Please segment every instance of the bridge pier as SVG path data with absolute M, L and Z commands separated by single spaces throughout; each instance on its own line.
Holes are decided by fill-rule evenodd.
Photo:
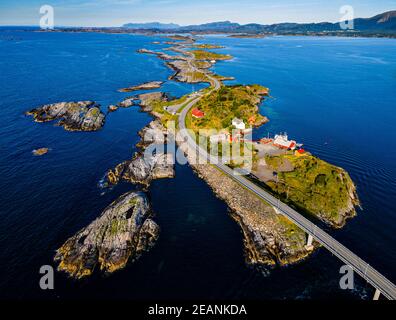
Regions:
M 305 249 L 308 251 L 312 251 L 314 248 L 312 244 L 313 242 L 313 236 L 310 234 L 308 234 L 307 244 L 305 245 Z
M 376 301 L 377 299 L 378 301 L 381 294 L 380 290 L 376 289 L 373 299 L 374 300 Z

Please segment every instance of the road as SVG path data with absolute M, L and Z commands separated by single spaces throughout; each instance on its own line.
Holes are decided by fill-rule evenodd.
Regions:
M 265 201 L 277 209 L 281 213 L 287 217 L 303 230 L 314 237 L 314 239 L 322 245 L 346 264 L 352 267 L 354 271 L 362 277 L 388 299 L 392 300 L 396 300 L 396 286 L 367 263 L 360 258 L 327 233 L 293 209 L 279 200 L 243 176 L 239 175 L 235 175 L 233 170 L 219 161 L 218 157 L 210 155 L 203 149 L 195 143 L 191 136 L 186 129 L 185 124 L 186 117 L 191 108 L 202 98 L 198 97 L 187 104 L 181 112 L 179 118 L 179 127 L 181 138 L 188 143 L 189 148 L 199 153 L 200 157 L 209 161 L 224 173 Z M 219 89 L 221 85 L 217 79 L 210 77 L 214 84 L 214 89 L 208 93 Z
M 193 94 L 190 99 L 179 104 L 167 106 L 166 111 L 172 114 L 176 114 L 180 108 L 186 104 L 187 103 L 194 103 L 191 105 L 194 105 L 198 100 L 202 98 L 203 94 L 196 92 L 194 97 Z M 210 84 L 213 86 L 213 90 L 210 91 L 206 94 L 209 94 L 215 90 L 218 90 L 221 86 L 221 85 L 220 81 L 210 75 L 210 74 L 206 73 L 206 75 L 212 83 Z M 187 59 L 187 62 L 191 70 L 196 72 L 200 71 L 193 64 L 192 66 L 192 62 L 195 58 L 194 54 L 193 53 L 189 53 L 191 57 Z

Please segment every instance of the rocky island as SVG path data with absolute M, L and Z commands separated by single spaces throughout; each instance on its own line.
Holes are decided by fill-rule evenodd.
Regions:
M 356 213 L 355 206 L 359 205 L 359 200 L 356 192 L 356 188 L 348 173 L 344 169 L 337 167 L 307 153 L 300 155 L 291 152 L 285 154 L 274 156 L 265 156 L 265 165 L 260 168 L 256 167 L 254 172 L 260 174 L 261 171 L 270 170 L 270 176 L 261 180 L 265 182 L 270 189 L 281 197 L 283 202 L 292 204 L 300 209 L 313 215 L 335 228 L 339 228 L 343 226 L 348 218 L 353 217 Z M 273 171 L 277 173 L 277 179 L 272 175 Z
M 169 78 L 189 83 L 208 82 L 210 86 L 197 92 L 172 100 L 163 92 L 145 93 L 126 98 L 114 108 L 139 105 L 142 111 L 150 113 L 155 119 L 139 132 L 141 140 L 136 146 L 140 149 L 130 158 L 107 172 L 107 185 L 114 185 L 123 180 L 148 188 L 152 180 L 174 177 L 174 155 L 155 147 L 162 146 L 174 138 L 194 170 L 230 208 L 231 216 L 240 226 L 243 234 L 247 262 L 254 265 L 281 266 L 295 263 L 306 257 L 319 245 L 315 242 L 307 247 L 307 234 L 275 209 L 213 165 L 197 161 L 197 153 L 189 147 L 185 140 L 177 138 L 177 125 L 181 110 L 193 104 L 195 112 L 189 111 L 185 120 L 186 127 L 196 132 L 202 129 L 216 129 L 222 132 L 226 139 L 214 142 L 231 146 L 237 143 L 253 151 L 253 163 L 251 179 L 262 184 L 283 201 L 313 215 L 335 227 L 341 227 L 347 218 L 355 214 L 354 208 L 359 202 L 354 184 L 345 170 L 331 165 L 309 154 L 299 154 L 273 146 L 269 149 L 258 143 L 244 141 L 245 124 L 249 126 L 248 131 L 265 123 L 270 120 L 259 112 L 259 105 L 269 94 L 269 89 L 257 84 L 227 86 L 220 82 L 231 78 L 215 74 L 208 69 L 217 61 L 230 60 L 232 56 L 205 51 L 219 47 L 205 44 L 196 45 L 194 38 L 175 35 L 170 38 L 176 42 L 168 42 L 173 46 L 167 49 L 181 54 L 173 56 L 140 48 L 139 53 L 155 54 L 176 72 Z M 151 220 L 149 205 L 143 193 L 128 193 L 118 199 L 105 210 L 100 217 L 67 241 L 57 252 L 55 259 L 59 262 L 59 270 L 65 271 L 75 278 L 91 275 L 96 265 L 106 272 L 112 272 L 124 267 L 129 260 L 137 259 L 141 252 L 151 247 L 158 237 L 158 226 Z M 37 121 L 47 121 L 60 118 L 69 126 L 79 127 L 75 123 L 84 123 L 86 115 L 83 121 L 74 114 L 83 107 L 86 114 L 96 106 L 91 102 L 77 103 L 44 106 L 30 111 Z M 125 88 L 125 91 L 148 90 L 153 83 L 147 83 L 140 86 Z M 237 125 L 243 125 L 236 140 L 230 132 Z M 231 168 L 244 167 L 229 159 L 222 158 Z M 170 119 L 176 123 L 176 133 L 169 129 Z
M 160 86 L 165 82 L 161 81 L 150 81 L 152 82 L 148 82 L 138 85 L 120 89 L 117 91 L 122 92 L 129 92 L 143 90 L 150 90 L 158 88 L 162 87 Z
M 308 152 L 305 156 L 276 147 L 268 152 L 262 152 L 260 144 L 248 142 L 253 152 L 253 178 L 257 183 L 264 182 L 268 188 L 285 202 L 293 204 L 303 211 L 309 212 L 334 227 L 342 227 L 346 218 L 354 215 L 356 206 L 359 202 L 353 182 L 345 171 L 314 157 L 310 158 Z M 193 45 L 194 41 L 188 40 L 188 43 L 182 41 L 171 48 L 182 52 L 186 59 L 167 61 L 167 65 L 176 71 L 173 77 L 178 80 L 191 83 L 200 82 L 209 82 L 211 87 L 193 95 L 181 97 L 177 102 L 153 100 L 149 103 L 165 128 L 168 120 L 178 120 L 176 113 L 194 99 L 198 100 L 194 104 L 195 113 L 189 112 L 186 118 L 186 127 L 197 132 L 202 129 L 216 129 L 224 132 L 224 136 L 233 137 L 228 134 L 234 126 L 234 120 L 254 128 L 268 122 L 268 118 L 260 114 L 258 107 L 261 102 L 269 93 L 269 89 L 259 85 L 247 85 L 221 86 L 217 89 L 215 84 L 224 78 L 207 71 L 215 61 L 231 59 L 229 55 L 222 55 L 202 50 L 189 50 L 189 45 L 203 50 L 207 45 Z M 200 164 L 192 159 L 197 156 L 181 141 L 177 140 L 180 147 L 187 156 L 190 164 L 197 174 L 207 182 L 217 195 L 227 203 L 231 210 L 231 215 L 240 225 L 244 235 L 247 261 L 253 264 L 276 265 L 285 265 L 299 261 L 311 253 L 318 244 L 314 242 L 312 246 L 306 246 L 307 234 L 282 215 L 278 214 L 272 206 L 260 200 L 233 180 L 209 164 Z M 292 158 L 290 165 L 276 167 L 276 161 L 271 162 L 270 157 L 285 157 L 289 154 Z M 227 144 L 240 143 L 245 146 L 242 131 L 235 142 L 230 142 L 228 137 L 220 143 Z M 263 180 L 258 176 L 266 176 L 266 172 L 278 177 L 276 187 L 273 180 Z M 299 189 L 296 184 L 304 185 L 304 196 L 298 195 Z M 238 166 L 232 160 L 227 163 L 234 168 Z
M 55 257 L 55 261 L 59 262 L 58 270 L 63 271 L 72 277 L 79 279 L 91 275 L 96 268 L 106 273 L 111 273 L 125 267 L 129 261 L 135 261 L 145 251 L 149 250 L 155 243 L 159 235 L 159 226 L 151 219 L 152 213 L 149 203 L 145 194 L 141 193 L 130 192 L 125 194 L 109 205 L 97 219 L 70 238 L 58 249 Z
M 48 148 L 38 148 L 40 149 L 35 149 L 32 151 L 33 155 L 37 156 L 41 156 L 46 154 L 50 151 L 49 150 Z
M 46 122 L 55 120 L 59 120 L 58 125 L 63 126 L 65 130 L 72 131 L 96 131 L 102 128 L 105 120 L 105 116 L 101 111 L 98 105 L 92 101 L 80 101 L 78 102 L 64 102 L 49 104 L 30 110 L 25 114 L 33 116 L 33 117 L 36 122 Z

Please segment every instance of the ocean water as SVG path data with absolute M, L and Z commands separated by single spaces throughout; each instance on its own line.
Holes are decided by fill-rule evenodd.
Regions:
M 308 259 L 296 265 L 269 271 L 250 267 L 244 262 L 243 239 L 239 226 L 228 216 L 227 206 L 214 195 L 205 183 L 196 176 L 188 166 L 176 165 L 176 179 L 155 181 L 150 188 L 149 195 L 161 232 L 157 246 L 123 270 L 107 277 L 99 274 L 82 281 L 75 281 L 58 272 L 55 276 L 55 291 L 42 291 L 39 287 L 39 266 L 52 264 L 55 250 L 69 237 L 96 218 L 105 207 L 123 193 L 137 188 L 130 184 L 122 184 L 105 192 L 97 186 L 105 172 L 133 154 L 138 131 L 152 119 L 137 108 L 121 109 L 109 115 L 103 130 L 93 133 L 67 132 L 51 123 L 39 124 L 24 115 L 25 111 L 42 104 L 60 101 L 93 100 L 101 104 L 103 110 L 130 94 L 116 92 L 119 88 L 153 80 L 166 80 L 172 72 L 155 56 L 136 54 L 138 48 L 159 49 L 166 46 L 151 44 L 164 39 L 157 37 L 84 33 L 47 33 L 8 31 L 0 31 L 0 219 L 0 298 L 77 299 L 220 299 L 370 299 L 374 289 L 357 277 L 355 290 L 346 292 L 338 288 L 340 261 L 324 249 L 320 249 Z M 396 105 L 396 40 L 293 37 L 274 37 L 262 39 L 236 39 L 219 36 L 209 36 L 199 41 L 225 45 L 220 51 L 232 54 L 236 59 L 218 63 L 214 68 L 217 73 L 236 77 L 231 83 L 257 83 L 270 87 L 272 97 L 263 103 L 260 110 L 272 121 L 255 132 L 256 136 L 285 131 L 316 155 L 348 170 L 357 185 L 362 204 L 357 217 L 349 222 L 344 229 L 330 232 L 344 244 L 395 282 L 395 214 L 392 204 L 396 202 L 396 132 L 393 128 L 396 118 L 393 109 Z M 162 89 L 177 97 L 203 87 L 167 81 Z M 51 152 L 42 157 L 33 157 L 31 151 L 40 147 L 49 147 Z

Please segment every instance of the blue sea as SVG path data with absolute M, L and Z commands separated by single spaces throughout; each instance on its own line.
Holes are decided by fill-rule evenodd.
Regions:
M 176 98 L 206 86 L 183 84 L 166 79 L 173 73 L 155 56 L 138 54 L 136 50 L 142 48 L 157 50 L 167 47 L 151 43 L 165 40 L 159 36 L 83 33 L 45 33 L 0 29 L 0 298 L 72 299 L 256 299 L 370 299 L 374 289 L 356 276 L 355 290 L 345 291 L 339 289 L 341 261 L 322 248 L 300 264 L 268 271 L 249 266 L 244 262 L 243 238 L 240 228 L 230 217 L 226 205 L 214 195 L 208 186 L 194 174 L 189 166 L 176 165 L 176 179 L 155 181 L 149 189 L 149 195 L 161 232 L 157 245 L 133 264 L 110 276 L 97 275 L 82 281 L 71 280 L 61 273 L 55 273 L 55 289 L 44 291 L 39 289 L 40 265 L 53 265 L 54 252 L 69 237 L 96 218 L 106 206 L 122 194 L 137 187 L 124 183 L 110 190 L 100 189 L 99 183 L 107 170 L 132 156 L 139 138 L 137 132 L 152 119 L 149 115 L 139 112 L 138 108 L 120 109 L 108 116 L 103 130 L 96 132 L 67 132 L 51 123 L 35 123 L 23 113 L 39 105 L 62 101 L 93 100 L 101 104 L 103 111 L 127 96 L 116 89 L 154 80 L 167 81 L 162 89 Z M 261 106 L 261 112 L 270 118 L 270 122 L 254 132 L 257 137 L 287 131 L 290 137 L 304 144 L 305 148 L 321 158 L 346 169 L 356 183 L 362 204 L 357 216 L 340 231 L 328 230 L 332 235 L 394 282 L 396 257 L 396 212 L 392 206 L 396 201 L 396 112 L 396 40 L 383 39 L 312 37 L 270 37 L 262 39 L 238 39 L 221 36 L 207 36 L 198 42 L 225 45 L 219 52 L 233 54 L 234 60 L 217 63 L 213 70 L 222 75 L 236 77 L 228 83 L 257 83 L 271 88 L 271 96 Z M 33 157 L 32 149 L 49 147 L 51 152 L 41 157 Z

